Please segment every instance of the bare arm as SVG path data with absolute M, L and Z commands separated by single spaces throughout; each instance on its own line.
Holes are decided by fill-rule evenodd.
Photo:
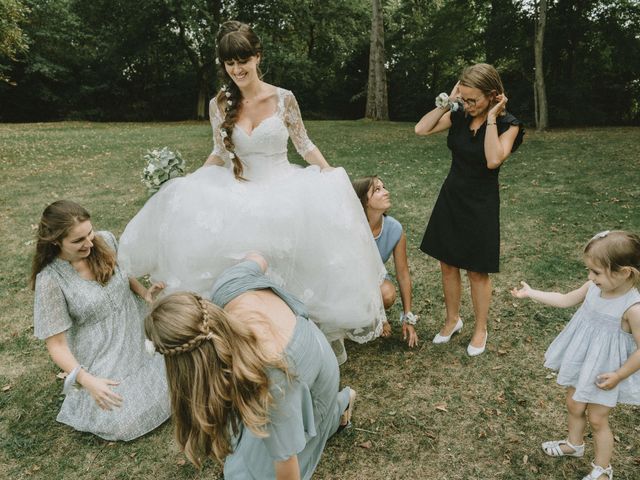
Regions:
M 549 292 L 532 289 L 526 282 L 521 282 L 522 286 L 520 289 L 515 288 L 511 290 L 511 294 L 517 298 L 530 298 L 540 303 L 551 306 L 563 308 L 567 308 L 576 305 L 584 300 L 590 284 L 592 283 L 588 281 L 579 288 L 565 294 L 553 292 Z
M 451 113 L 448 108 L 442 108 L 436 107 L 436 108 L 424 115 L 413 129 L 417 135 L 429 135 L 449 129 L 452 125 L 451 120 Z M 453 88 L 449 97 L 451 99 L 455 99 L 460 95 L 458 89 L 459 81 Z
M 631 354 L 623 365 L 614 372 L 610 372 L 604 373 L 598 376 L 598 381 L 597 386 L 602 389 L 607 390 L 614 388 L 620 382 L 640 370 L 640 347 Z M 623 316 L 629 324 L 633 336 L 637 345 L 640 346 L 640 303 L 630 307 Z
M 136 294 L 142 298 L 149 303 L 153 302 L 155 294 L 159 291 L 165 288 L 165 284 L 161 282 L 156 283 L 152 284 L 149 289 L 145 288 L 136 278 L 130 277 L 129 278 L 130 289 Z
M 276 480 L 300 480 L 300 470 L 297 455 L 294 455 L 286 460 L 282 461 L 275 461 L 274 464 L 275 472 L 276 476 Z
M 393 251 L 394 262 L 403 308 L 404 315 L 411 312 L 412 296 L 412 285 L 407 257 L 406 246 L 406 236 L 403 231 L 401 237 Z M 413 347 L 417 345 L 418 341 L 418 337 L 414 326 L 403 321 L 402 329 L 403 333 L 403 339 L 408 342 L 409 347 Z
M 502 94 L 497 96 L 498 103 L 489 111 L 487 118 L 487 123 L 484 144 L 484 151 L 487 163 L 487 168 L 491 169 L 495 169 L 501 166 L 510 154 L 520 127 L 516 126 L 512 126 L 505 132 L 501 135 L 498 135 L 497 118 L 504 110 L 508 100 L 506 96 Z
M 77 382 L 85 388 L 86 388 L 99 407 L 105 410 L 110 410 L 114 407 L 119 407 L 122 402 L 122 397 L 118 394 L 112 391 L 110 387 L 120 383 L 112 380 L 95 377 L 83 369 L 81 369 L 77 377 Z M 68 373 L 79 367 L 79 363 L 70 350 L 64 332 L 46 338 L 45 343 L 52 360 L 63 370 Z
M 406 234 L 403 232 L 400 239 L 393 250 L 394 263 L 396 271 L 396 277 L 398 282 L 403 308 L 404 313 L 407 313 L 411 311 L 412 296 L 412 285 L 408 263 L 406 248 Z

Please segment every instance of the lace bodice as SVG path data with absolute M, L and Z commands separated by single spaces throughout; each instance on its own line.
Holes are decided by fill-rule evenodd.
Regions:
M 283 173 L 291 168 L 287 155 L 287 145 L 289 136 L 297 151 L 303 158 L 316 147 L 309 138 L 302 120 L 298 104 L 292 92 L 281 88 L 277 88 L 277 102 L 275 112 L 256 126 L 250 134 L 236 124 L 232 134 L 236 154 L 242 161 L 245 169 L 243 176 L 249 180 L 257 180 L 274 176 Z M 224 144 L 220 127 L 223 121 L 224 115 L 214 98 L 210 103 L 210 119 L 213 131 L 213 138 L 214 146 L 212 154 L 223 160 L 228 168 L 232 168 L 231 157 Z

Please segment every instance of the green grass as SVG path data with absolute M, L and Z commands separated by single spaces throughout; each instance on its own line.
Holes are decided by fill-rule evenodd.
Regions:
M 420 315 L 420 346 L 410 352 L 401 342 L 396 325 L 393 338 L 364 345 L 348 344 L 349 360 L 342 369 L 342 382 L 360 392 L 354 420 L 355 428 L 330 440 L 314 479 L 442 478 L 447 479 L 578 479 L 588 471 L 593 449 L 590 439 L 585 459 L 557 460 L 546 457 L 538 448 L 541 441 L 565 436 L 563 391 L 542 365 L 545 348 L 574 312 L 512 300 L 508 290 L 524 278 L 538 288 L 568 290 L 582 283 L 586 276 L 580 253 L 582 244 L 599 230 L 619 228 L 640 232 L 639 159 L 636 152 L 639 128 L 607 128 L 555 131 L 543 134 L 528 132 L 523 147 L 505 163 L 501 176 L 502 214 L 502 273 L 493 276 L 495 294 L 491 312 L 488 353 L 472 360 L 464 354 L 471 330 L 472 311 L 468 292 L 463 298 L 462 317 L 469 320 L 468 327 L 448 345 L 436 347 L 429 342 L 444 320 L 438 263 L 420 252 L 417 247 L 450 161 L 443 134 L 432 138 L 416 138 L 409 123 L 309 122 L 310 135 L 332 164 L 344 166 L 350 175 L 381 174 L 394 199 L 391 213 L 403 223 L 407 232 L 415 299 L 413 311 Z M 96 227 L 119 234 L 147 197 L 140 178 L 145 149 L 166 146 L 180 150 L 192 170 L 198 167 L 210 151 L 211 130 L 207 123 L 124 124 L 64 123 L 0 125 L 0 167 L 3 173 L 0 194 L 0 305 L 0 415 L 0 478 L 155 479 L 217 478 L 221 469 L 210 461 L 200 473 L 187 464 L 174 443 L 170 423 L 131 443 L 110 443 L 72 430 L 54 421 L 62 399 L 58 369 L 49 359 L 43 343 L 32 338 L 32 293 L 26 286 L 33 247 L 34 227 L 44 206 L 61 197 L 77 200 L 90 210 Z M 615 409 L 611 421 L 616 438 L 614 464 L 617 479 L 637 479 L 640 466 L 640 409 L 623 405 Z M 399 311 L 396 305 L 389 316 L 396 320 Z

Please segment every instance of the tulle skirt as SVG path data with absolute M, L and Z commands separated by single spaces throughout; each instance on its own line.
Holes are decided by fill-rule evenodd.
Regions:
M 379 336 L 385 315 L 380 292 L 380 285 L 386 274 L 363 211 L 345 171 L 341 167 L 325 173 L 315 166 L 304 168 L 291 165 L 274 177 L 243 182 L 236 180 L 227 168 L 214 166 L 203 167 L 188 176 L 170 180 L 153 196 L 127 226 L 120 240 L 118 259 L 121 267 L 134 276 L 150 274 L 153 281 L 164 281 L 167 285 L 166 292 L 190 290 L 207 296 L 216 276 L 250 252 L 260 252 L 269 262 L 268 276 L 306 303 L 312 321 L 317 323 L 330 341 L 346 337 L 361 343 Z

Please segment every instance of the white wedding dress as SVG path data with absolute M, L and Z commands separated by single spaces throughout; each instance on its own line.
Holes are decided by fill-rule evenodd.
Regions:
M 307 306 L 311 319 L 316 322 L 330 341 L 346 337 L 361 343 L 379 336 L 385 315 L 380 290 L 386 271 L 381 261 L 363 211 L 344 168 L 323 172 L 316 166 L 301 168 L 288 162 L 287 143 L 290 136 L 297 151 L 303 156 L 315 148 L 307 136 L 295 98 L 290 91 L 278 88 L 276 113 L 264 120 L 249 134 L 236 125 L 232 134 L 236 152 L 243 163 L 245 182 L 234 178 L 228 152 L 224 148 L 220 131 L 222 115 L 213 99 L 209 108 L 214 135 L 214 154 L 226 161 L 226 166 L 204 166 L 189 175 L 166 182 L 129 223 L 120 239 L 119 264 L 132 276 L 151 274 L 153 280 L 167 283 L 166 292 L 186 290 L 206 295 L 221 272 L 251 251 L 261 252 L 269 262 L 268 276 L 302 300 Z

